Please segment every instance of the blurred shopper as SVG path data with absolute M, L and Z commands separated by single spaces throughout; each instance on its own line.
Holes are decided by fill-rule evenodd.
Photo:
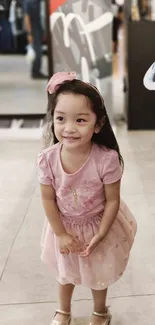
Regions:
M 113 48 L 113 52 L 115 53 L 117 52 L 118 44 L 118 36 L 119 30 L 123 20 L 123 7 L 124 1 L 122 0 L 112 0 L 112 10 L 114 15 L 113 22 L 112 32 Z
M 41 73 L 42 50 L 42 46 L 43 32 L 41 22 L 41 1 L 39 0 L 23 0 L 24 2 L 24 20 L 25 26 L 27 33 L 27 38 L 29 46 L 32 47 L 35 52 L 35 53 L 34 57 L 32 61 L 31 76 L 34 79 L 47 79 L 48 77 Z

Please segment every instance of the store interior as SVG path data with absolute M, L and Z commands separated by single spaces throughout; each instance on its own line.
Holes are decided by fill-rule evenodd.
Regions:
M 52 72 L 64 70 L 76 70 L 78 77 L 89 80 L 100 88 L 106 103 L 106 107 L 112 123 L 112 127 L 116 136 L 124 163 L 123 175 L 121 185 L 121 197 L 128 205 L 137 221 L 138 229 L 135 242 L 132 249 L 129 262 L 125 274 L 109 289 L 107 304 L 112 315 L 112 325 L 146 325 L 154 323 L 155 315 L 155 250 L 153 249 L 155 240 L 155 162 L 155 92 L 149 89 L 155 89 L 155 44 L 154 40 L 155 28 L 155 11 L 153 5 L 155 1 L 133 0 L 115 0 L 109 6 L 110 0 L 50 0 L 49 17 L 45 8 L 41 10 L 43 26 L 46 32 L 42 41 L 42 73 L 51 76 Z M 47 108 L 46 80 L 32 79 L 31 74 L 31 62 L 27 58 L 27 34 L 23 25 L 23 13 L 20 0 L 0 0 L 0 186 L 0 325 L 36 325 L 51 324 L 56 310 L 60 307 L 58 303 L 57 283 L 46 266 L 42 264 L 40 258 L 41 252 L 40 241 L 45 218 L 45 214 L 41 200 L 40 186 L 37 178 L 36 159 L 43 145 L 42 140 L 42 134 Z M 88 288 L 77 286 L 73 300 L 73 325 L 90 324 L 90 319 L 93 311 L 92 297 Z M 69 33 L 67 27 L 73 18 L 79 21 L 71 23 Z M 15 16 L 10 16 L 10 8 L 14 9 Z M 147 82 L 143 83 L 144 75 L 148 77 Z M 59 7 L 55 6 L 59 3 L 64 3 Z M 71 37 L 66 37 L 64 43 L 64 34 Z M 13 17 L 11 22 L 8 17 Z
M 153 61 L 154 55 L 154 50 L 151 39 L 147 38 L 150 33 L 153 38 L 154 18 L 154 8 L 150 1 L 144 0 L 135 1 L 113 0 L 111 7 L 113 18 L 111 25 L 112 41 L 111 45 L 112 85 L 112 96 L 113 100 L 112 107 L 112 118 L 113 124 L 118 123 L 125 123 L 128 129 L 154 129 L 155 127 L 153 119 L 154 115 L 153 108 L 154 93 L 147 92 L 142 83 L 144 73 Z M 45 88 L 48 80 L 32 80 L 30 74 L 30 63 L 27 59 L 27 48 L 28 44 L 26 31 L 24 21 L 23 0 L 15 0 L 7 2 L 7 7 L 1 7 L 0 14 L 0 119 L 0 130 L 14 127 L 21 128 L 37 128 L 42 126 L 47 109 L 47 101 Z M 45 75 L 50 76 L 50 71 L 55 71 L 52 55 L 50 29 L 50 18 L 46 16 L 48 11 L 45 0 L 41 0 L 40 13 L 43 32 L 42 43 L 42 71 Z M 145 42 L 147 45 L 143 54 L 139 56 Z M 145 112 L 149 101 L 149 112 Z M 138 121 L 140 111 L 141 109 L 141 121 Z M 139 42 L 135 39 L 134 35 L 138 35 Z M 139 34 L 145 29 L 143 36 L 139 36 Z M 137 65 L 139 58 L 141 61 L 141 65 Z M 135 90 L 139 96 L 134 96 Z M 137 106 L 140 108 L 135 112 Z M 150 49 L 152 46 L 152 54 Z M 56 57 L 56 53 L 52 54 Z

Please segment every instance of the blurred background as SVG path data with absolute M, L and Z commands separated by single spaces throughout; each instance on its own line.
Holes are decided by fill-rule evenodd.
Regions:
M 128 129 L 154 129 L 154 104 L 155 96 L 154 92 L 148 92 L 143 86 L 143 77 L 147 69 L 154 61 L 155 44 L 152 40 L 154 36 L 155 18 L 154 1 L 146 0 L 112 0 L 112 2 L 99 0 L 95 2 L 86 0 L 63 1 L 59 0 L 52 1 L 38 0 L 1 0 L 0 13 L 0 130 L 11 128 L 37 129 L 42 127 L 47 108 L 45 87 L 48 79 L 53 73 L 63 70 L 75 70 L 78 77 L 91 82 L 98 87 L 103 95 L 112 124 L 124 122 Z

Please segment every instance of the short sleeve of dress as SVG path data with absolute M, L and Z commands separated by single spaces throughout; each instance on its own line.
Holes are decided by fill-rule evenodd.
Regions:
M 51 172 L 50 169 L 48 165 L 46 156 L 44 156 L 46 155 L 42 152 L 38 154 L 37 161 L 37 169 L 38 179 L 39 183 L 46 185 L 52 185 L 53 178 L 52 174 L 52 170 Z
M 104 184 L 111 184 L 116 182 L 121 179 L 122 175 L 122 168 L 119 161 L 118 153 L 114 150 L 110 150 L 107 154 L 107 156 L 104 161 L 103 164 L 102 173 L 101 177 Z

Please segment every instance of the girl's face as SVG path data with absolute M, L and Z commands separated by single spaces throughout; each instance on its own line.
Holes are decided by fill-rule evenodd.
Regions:
M 58 97 L 58 101 L 54 113 L 54 129 L 55 135 L 59 142 L 61 142 L 66 148 L 71 149 L 80 148 L 85 146 L 91 143 L 91 140 L 94 133 L 99 133 L 100 127 L 96 125 L 96 114 L 92 110 L 88 100 L 87 100 L 85 96 L 81 95 L 77 95 L 70 93 L 65 94 L 60 94 Z

